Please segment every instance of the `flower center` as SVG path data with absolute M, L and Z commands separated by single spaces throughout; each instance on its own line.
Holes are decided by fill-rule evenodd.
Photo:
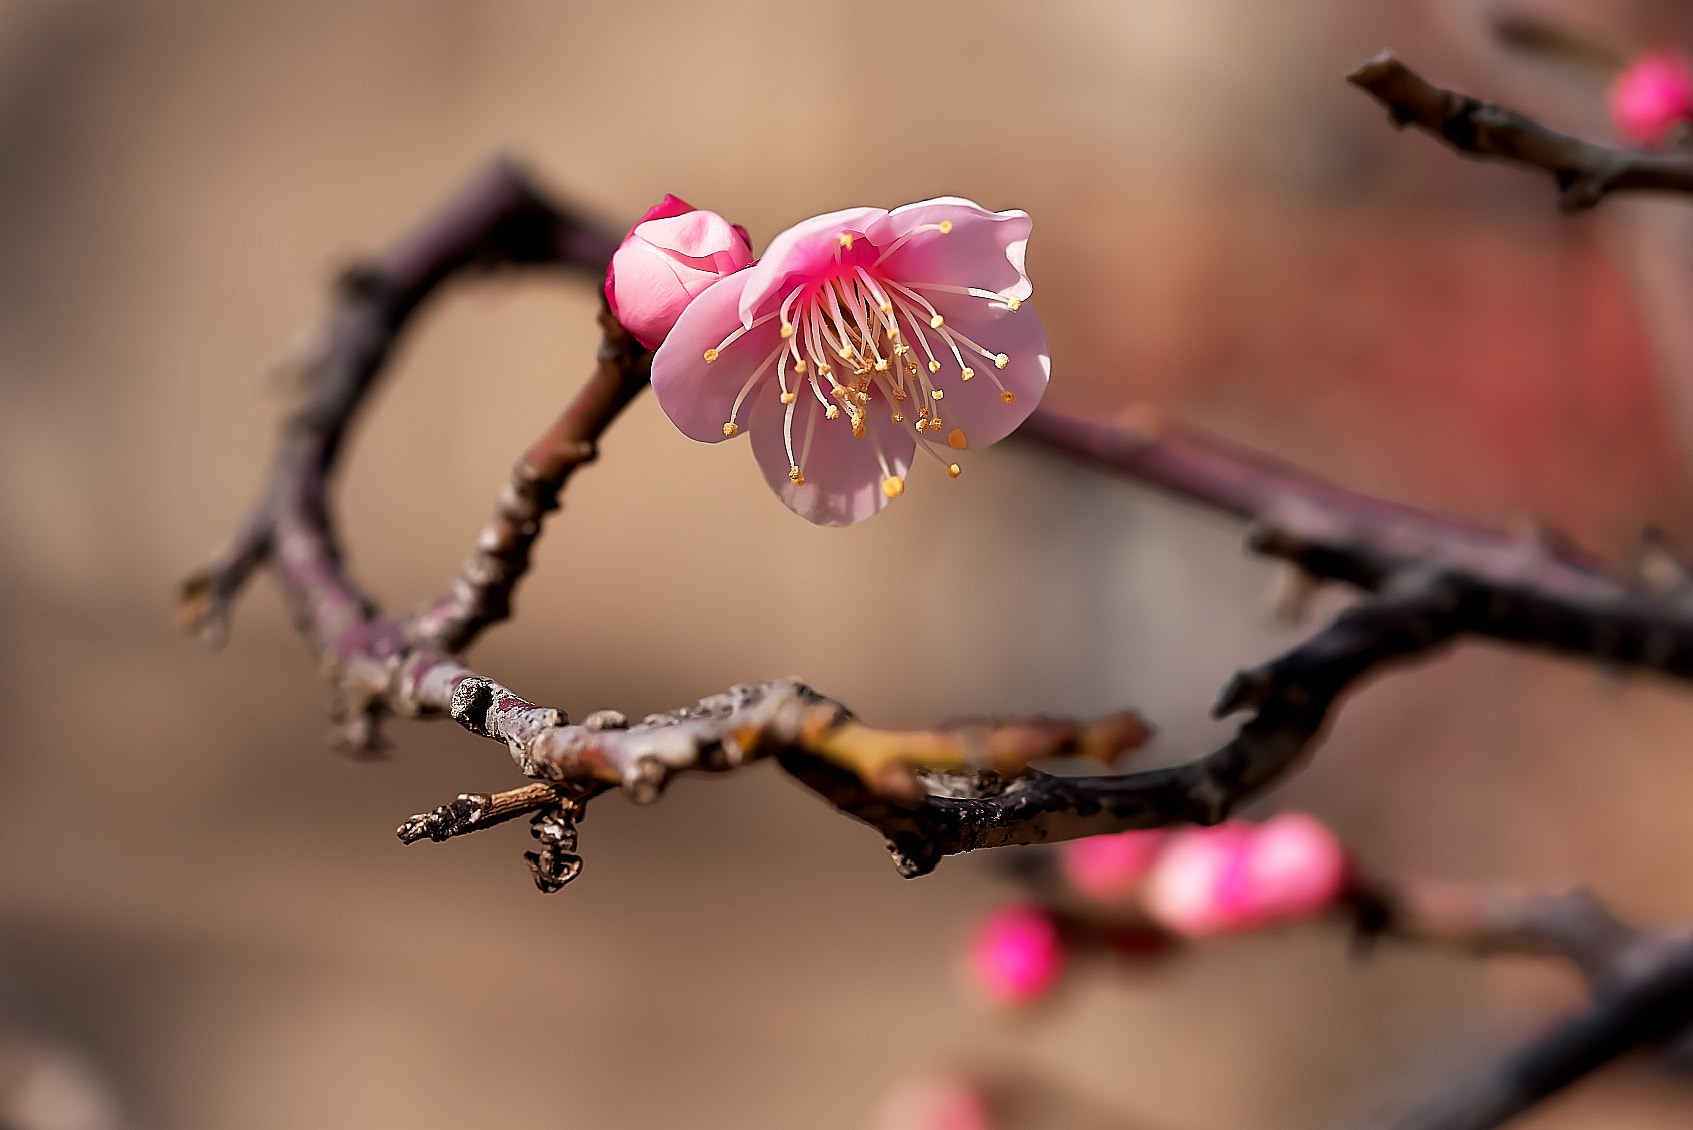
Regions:
M 912 419 L 920 448 L 942 463 L 951 479 L 961 472 L 930 447 L 943 441 L 956 451 L 968 446 L 962 429 L 945 432 L 942 419 L 944 392 L 933 380 L 949 368 L 968 383 L 981 371 L 997 388 L 1003 404 L 1017 400 L 996 375 L 1011 359 L 976 342 L 948 323 L 923 292 L 967 295 L 1016 312 L 1022 303 L 1017 297 L 978 288 L 897 280 L 876 268 L 909 237 L 925 231 L 951 232 L 951 223 L 944 222 L 910 231 L 866 266 L 863 254 L 843 258 L 863 236 L 841 232 L 831 270 L 791 288 L 776 312 L 755 319 L 754 326 L 779 317 L 782 341 L 751 374 L 736 399 L 723 433 L 734 436 L 742 403 L 773 365 L 784 412 L 784 437 L 793 483 L 804 484 L 804 469 L 818 423 L 816 413 L 808 414 L 803 434 L 795 437 L 795 412 L 800 395 L 812 395 L 823 407 L 824 427 L 849 427 L 854 437 L 868 438 L 884 471 L 883 491 L 891 498 L 903 493 L 904 482 L 893 472 L 873 429 L 866 426 L 870 410 L 887 411 L 895 426 Z M 750 327 L 744 327 L 704 355 L 708 363 Z

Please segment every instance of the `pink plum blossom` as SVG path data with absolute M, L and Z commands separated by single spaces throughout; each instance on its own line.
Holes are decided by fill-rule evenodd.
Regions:
M 713 283 L 752 264 L 750 241 L 745 230 L 711 211 L 700 210 L 669 194 L 641 218 L 615 252 L 606 277 L 605 294 L 612 313 L 645 347 L 658 348 L 686 306 Z
M 1165 829 L 1150 829 L 1087 837 L 1062 844 L 1062 867 L 1069 884 L 1080 893 L 1102 902 L 1116 901 L 1130 894 L 1153 865 L 1168 835 Z
M 1636 144 L 1649 148 L 1657 147 L 1674 124 L 1693 118 L 1693 70 L 1684 57 L 1671 51 L 1643 56 L 1625 69 L 1613 85 L 1610 96 L 1610 108 L 1613 120 L 1620 132 Z
M 1049 913 L 1038 907 L 1027 905 L 1010 905 L 995 911 L 978 927 L 970 951 L 970 965 L 978 983 L 994 1000 L 1007 1004 L 1028 1004 L 1044 996 L 1055 983 L 1067 957 L 1055 923 Z
M 1144 899 L 1148 914 L 1173 933 L 1189 937 L 1248 930 L 1272 923 L 1306 919 L 1322 914 L 1345 889 L 1349 865 L 1343 848 L 1323 825 L 1304 814 L 1286 813 L 1258 826 L 1234 820 L 1214 827 L 1185 829 L 1173 835 L 1146 878 Z
M 712 443 L 747 432 L 766 481 L 788 508 L 818 525 L 847 525 L 869 516 L 902 494 L 914 454 L 922 449 L 956 479 L 955 452 L 1003 439 L 1029 415 L 1045 390 L 1050 367 L 1046 335 L 1028 301 L 1033 291 L 1023 265 L 1031 222 L 1024 211 L 989 212 L 966 199 L 940 198 L 894 209 L 855 208 L 811 218 L 777 235 L 757 265 L 718 280 L 685 307 L 653 359 L 652 384 L 661 407 L 685 435 Z

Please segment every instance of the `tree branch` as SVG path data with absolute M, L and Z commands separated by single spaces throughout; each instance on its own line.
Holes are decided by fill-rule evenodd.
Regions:
M 1387 50 L 1366 59 L 1346 77 L 1385 105 L 1397 129 L 1411 123 L 1433 134 L 1461 153 L 1539 169 L 1551 174 L 1558 187 L 1560 207 L 1569 212 L 1591 207 L 1612 191 L 1638 189 L 1693 191 L 1693 155 L 1683 151 L 1654 152 L 1602 146 L 1551 131 L 1521 114 L 1427 82 Z

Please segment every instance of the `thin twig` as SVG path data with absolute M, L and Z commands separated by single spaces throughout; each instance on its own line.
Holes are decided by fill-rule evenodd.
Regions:
M 1381 51 L 1363 62 L 1346 77 L 1386 106 L 1396 127 L 1413 124 L 1435 135 L 1462 153 L 1543 170 L 1552 175 L 1558 187 L 1560 207 L 1569 212 L 1591 207 L 1612 191 L 1639 189 L 1693 191 L 1693 155 L 1683 151 L 1654 152 L 1601 146 L 1549 130 L 1518 112 L 1428 83 L 1389 51 Z

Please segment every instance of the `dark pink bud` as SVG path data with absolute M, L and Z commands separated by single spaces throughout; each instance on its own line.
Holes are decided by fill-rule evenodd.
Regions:
M 1613 85 L 1610 96 L 1610 109 L 1615 126 L 1628 139 L 1643 147 L 1656 148 L 1673 125 L 1693 118 L 1693 70 L 1684 57 L 1671 51 L 1643 56 L 1625 69 Z
M 1055 984 L 1066 960 L 1066 954 L 1055 923 L 1047 912 L 1035 906 L 1011 905 L 994 912 L 978 928 L 970 952 L 970 965 L 979 985 L 995 1000 L 1009 1004 L 1028 1004 L 1044 996 Z

